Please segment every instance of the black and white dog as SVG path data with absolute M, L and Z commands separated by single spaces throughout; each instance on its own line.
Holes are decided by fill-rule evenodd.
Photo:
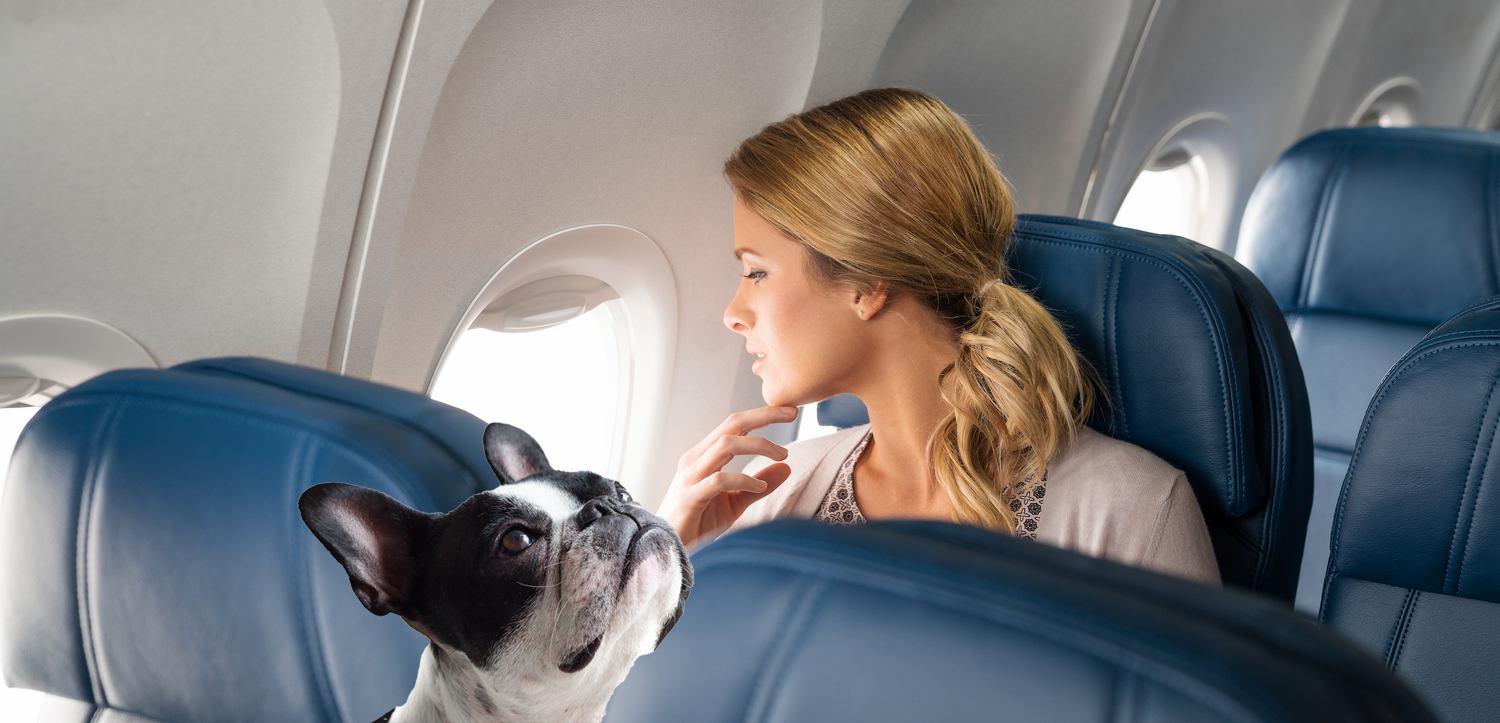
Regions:
M 421 513 L 378 491 L 340 483 L 318 484 L 300 496 L 302 519 L 347 571 L 357 598 L 376 616 L 394 612 L 431 641 L 422 656 L 416 685 L 405 703 L 383 719 L 399 723 L 482 721 L 530 722 L 599 721 L 608 700 L 638 655 L 652 651 L 679 618 L 692 583 L 692 570 L 682 543 L 672 526 L 637 505 L 620 484 L 588 472 L 554 472 L 537 443 L 520 428 L 492 423 L 484 433 L 485 452 L 502 486 L 475 495 L 446 515 Z

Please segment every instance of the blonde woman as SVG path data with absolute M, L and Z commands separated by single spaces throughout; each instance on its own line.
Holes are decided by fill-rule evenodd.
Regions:
M 718 532 L 782 517 L 814 518 L 841 524 L 896 518 L 937 519 L 972 524 L 1116 561 L 1217 584 L 1218 570 L 1202 515 L 1184 474 L 1139 447 L 1100 434 L 1083 425 L 1094 400 L 1086 366 L 1049 313 L 1026 293 L 1007 283 L 1003 257 L 1015 215 L 1009 190 L 990 156 L 962 119 L 938 100 L 917 91 L 885 88 L 865 91 L 775 122 L 741 144 L 724 165 L 734 196 L 734 252 L 744 269 L 737 293 L 723 316 L 727 327 L 744 336 L 769 406 L 733 415 L 684 456 L 660 511 L 690 544 Z M 796 417 L 796 407 L 842 393 L 857 395 L 868 407 L 870 424 L 783 447 L 748 433 Z M 743 475 L 722 470 L 735 455 L 760 455 Z

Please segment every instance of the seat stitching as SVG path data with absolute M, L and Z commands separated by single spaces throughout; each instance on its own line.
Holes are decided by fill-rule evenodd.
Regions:
M 1115 670 L 1115 683 L 1111 686 L 1109 706 L 1111 713 L 1111 720 L 1115 723 L 1133 723 L 1139 719 L 1138 689 L 1140 684 L 1140 677 L 1133 671 L 1118 666 Z
M 1497 235 L 1497 209 L 1496 198 L 1500 190 L 1497 190 L 1497 155 L 1493 149 L 1486 155 L 1487 167 L 1486 200 L 1488 228 L 1491 244 L 1492 265 L 1490 269 L 1493 284 L 1492 288 L 1500 292 L 1500 235 Z
M 1394 652 L 1398 645 L 1415 589 L 1407 589 L 1397 615 L 1388 634 L 1386 643 L 1382 652 L 1382 661 L 1390 668 Z
M 1240 703 L 1215 686 L 1206 684 L 1192 671 L 1184 671 L 1179 664 L 1162 659 L 1156 648 L 1140 646 L 1137 640 L 1124 640 L 1113 627 L 1081 626 L 1076 619 L 1062 620 L 1053 605 L 1041 604 L 1039 600 L 1018 598 L 997 601 L 963 583 L 895 568 L 863 557 L 851 559 L 846 552 L 821 550 L 817 557 L 809 558 L 807 549 L 784 543 L 759 540 L 752 549 L 716 548 L 711 560 L 694 567 L 700 572 L 716 571 L 725 567 L 777 568 L 817 578 L 821 586 L 835 581 L 865 589 L 889 592 L 901 598 L 970 616 L 1087 654 L 1144 677 L 1151 682 L 1178 693 L 1231 719 L 1242 719 L 1237 713 Z M 753 720 L 747 716 L 746 723 L 764 723 L 764 718 Z
M 1407 373 L 1418 361 L 1444 352 L 1471 347 L 1500 345 L 1500 340 L 1487 340 L 1452 344 L 1438 348 L 1427 348 L 1422 344 L 1410 351 L 1389 370 L 1380 385 L 1365 415 L 1340 492 L 1331 537 L 1329 558 L 1320 608 L 1319 620 L 1323 618 L 1322 610 L 1326 608 L 1333 579 L 1338 576 L 1336 561 L 1347 504 L 1347 497 L 1350 485 L 1360 460 L 1372 421 L 1388 393 L 1391 385 Z M 1412 356 L 1418 350 L 1424 351 L 1420 355 Z
M 1265 374 L 1266 390 L 1275 423 L 1271 430 L 1271 444 L 1274 451 L 1275 469 L 1271 470 L 1266 493 L 1265 515 L 1261 519 L 1260 532 L 1263 543 L 1252 542 L 1251 547 L 1257 551 L 1257 563 L 1252 579 L 1251 589 L 1260 590 L 1271 567 L 1271 557 L 1277 549 L 1280 514 L 1285 501 L 1285 495 L 1280 494 L 1290 475 L 1289 414 L 1285 393 L 1288 386 L 1282 376 L 1283 370 L 1276 340 L 1264 314 L 1253 313 L 1254 307 L 1249 288 L 1244 295 L 1240 293 L 1242 284 L 1237 275 L 1218 258 L 1208 254 L 1209 259 L 1225 273 L 1235 291 L 1236 299 L 1245 301 L 1245 306 L 1241 311 L 1255 340 Z
M 1420 590 L 1410 590 L 1408 594 L 1407 603 L 1403 610 L 1399 638 L 1387 661 L 1387 665 L 1392 671 L 1398 667 L 1401 656 L 1404 651 L 1404 646 L 1409 637 L 1408 633 L 1415 616 L 1415 609 L 1422 594 Z
M 1347 168 L 1348 157 L 1353 147 L 1353 143 L 1346 142 L 1338 155 L 1322 190 L 1319 205 L 1310 235 L 1307 256 L 1304 262 L 1302 277 L 1299 281 L 1298 306 L 1308 305 L 1313 278 L 1318 266 L 1318 256 L 1324 244 L 1328 230 L 1328 214 L 1332 199 L 1341 183 Z
M 283 506 L 286 511 L 284 537 L 290 544 L 296 570 L 295 596 L 301 613 L 302 636 L 309 646 L 308 656 L 314 679 L 323 700 L 325 712 L 329 720 L 343 720 L 344 716 L 332 685 L 331 675 L 328 669 L 321 631 L 317 621 L 313 596 L 309 594 L 312 569 L 307 553 L 307 546 L 298 535 L 300 514 L 292 514 L 299 507 L 294 499 Z M 307 489 L 317 457 L 315 453 L 318 442 L 308 434 L 301 434 L 292 456 L 293 466 L 297 471 L 294 483 L 286 490 L 295 495 L 300 495 L 301 491 Z
M 85 665 L 88 672 L 95 704 L 102 708 L 109 705 L 94 639 L 94 623 L 91 613 L 89 582 L 89 541 L 93 531 L 94 504 L 104 455 L 100 453 L 106 438 L 112 437 L 124 406 L 124 399 L 114 395 L 99 422 L 88 448 L 91 454 L 80 496 L 75 567 L 80 633 Z
M 1450 538 L 1450 547 L 1445 571 L 1443 593 L 1455 595 L 1462 572 L 1462 560 L 1455 557 L 1460 544 L 1459 530 L 1463 525 L 1463 513 L 1471 498 L 1469 486 L 1474 485 L 1474 496 L 1477 500 L 1478 485 L 1482 485 L 1483 471 L 1489 460 L 1489 455 L 1494 446 L 1496 431 L 1500 424 L 1490 422 L 1500 384 L 1500 373 L 1497 373 L 1490 388 L 1484 413 L 1480 420 L 1480 425 L 1475 434 L 1474 446 L 1463 492 L 1458 501 L 1458 507 L 1453 516 L 1453 527 Z M 1471 507 L 1469 524 L 1462 539 L 1463 548 L 1467 550 L 1468 533 L 1472 530 L 1473 512 Z M 1480 444 L 1487 425 L 1489 429 L 1489 439 L 1487 444 Z
M 355 400 L 254 376 L 244 372 L 226 367 L 204 365 L 183 371 L 204 376 L 222 376 L 240 379 L 251 383 L 262 384 L 296 395 L 317 399 L 359 410 L 377 417 L 388 424 L 405 429 L 427 440 L 447 455 L 460 473 L 469 478 L 476 492 L 487 489 L 485 478 L 476 478 L 461 455 L 443 439 L 413 419 L 409 419 L 383 410 L 377 407 L 363 404 Z
M 379 445 L 321 428 L 308 429 L 252 412 L 220 409 L 169 397 L 133 391 L 127 393 L 135 406 L 181 411 L 189 409 L 192 413 L 228 419 L 255 427 L 298 435 L 312 433 L 328 438 L 334 444 L 333 449 L 342 455 L 380 473 L 396 485 L 416 504 L 430 504 L 435 510 L 436 501 L 405 464 Z M 360 455 L 368 455 L 383 464 L 384 468 L 369 460 L 362 459 Z M 125 396 L 118 392 L 110 392 L 109 396 Z M 74 403 L 84 401 L 75 397 Z
M 1215 368 L 1221 390 L 1221 401 L 1226 419 L 1225 440 L 1229 452 L 1225 470 L 1227 477 L 1236 482 L 1243 479 L 1244 452 L 1235 435 L 1240 432 L 1238 415 L 1234 413 L 1240 402 L 1237 391 L 1226 382 L 1226 373 L 1233 376 L 1233 361 L 1225 352 L 1228 334 L 1217 322 L 1224 317 L 1223 312 L 1213 305 L 1208 295 L 1188 281 L 1186 273 L 1153 256 L 1161 252 L 1127 241 L 1048 230 L 1047 235 L 1069 240 L 1074 244 L 1040 236 L 1042 232 L 1029 230 L 1025 234 L 1032 242 L 1065 246 L 1077 244 L 1084 245 L 1085 250 L 1135 260 L 1157 268 L 1167 273 L 1188 291 L 1214 341 L 1212 345 L 1217 363 Z M 1233 489 L 1230 494 L 1237 502 L 1239 490 Z M 1135 248 L 1133 253 L 1112 246 Z M 1213 306 L 1218 315 L 1209 314 L 1209 306 Z
M 773 697 L 781 687 L 780 683 L 788 673 L 787 659 L 812 621 L 813 614 L 828 582 L 824 579 L 815 577 L 806 582 L 793 604 L 793 612 L 786 619 L 782 635 L 777 636 L 778 643 L 768 650 L 756 681 L 751 687 L 751 694 L 744 720 L 748 723 L 762 723 L 767 720 L 774 702 Z
M 1111 257 L 1109 265 L 1106 300 L 1109 332 L 1107 338 L 1116 390 L 1115 407 L 1118 411 L 1124 440 L 1130 440 L 1127 415 L 1123 395 L 1123 382 L 1119 373 L 1118 330 L 1117 314 L 1119 289 L 1122 270 L 1118 259 Z

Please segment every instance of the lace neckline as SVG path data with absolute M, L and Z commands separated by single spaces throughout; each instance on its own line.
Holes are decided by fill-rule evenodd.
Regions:
M 854 467 L 873 437 L 868 430 L 860 441 L 842 463 L 829 490 L 812 518 L 826 523 L 848 525 L 868 522 L 859 509 L 854 493 L 853 480 Z M 1045 493 L 1046 476 L 1044 472 L 1042 482 L 1029 487 L 1010 501 L 1009 506 L 1016 523 L 1016 537 L 1036 539 Z

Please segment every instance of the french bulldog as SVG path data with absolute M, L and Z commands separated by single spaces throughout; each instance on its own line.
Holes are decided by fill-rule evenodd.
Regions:
M 304 522 L 347 571 L 353 591 L 365 608 L 377 615 L 396 614 L 431 641 L 421 658 L 416 684 L 405 703 L 380 719 L 394 723 L 531 722 L 600 721 L 610 696 L 639 655 L 654 650 L 681 615 L 694 577 L 685 549 L 674 528 L 637 504 L 619 483 L 590 472 L 555 472 L 535 440 L 517 427 L 491 423 L 483 435 L 485 453 L 501 484 L 494 490 L 478 493 L 447 514 L 423 514 L 378 491 L 341 483 L 318 484 L 304 492 L 298 503 Z

